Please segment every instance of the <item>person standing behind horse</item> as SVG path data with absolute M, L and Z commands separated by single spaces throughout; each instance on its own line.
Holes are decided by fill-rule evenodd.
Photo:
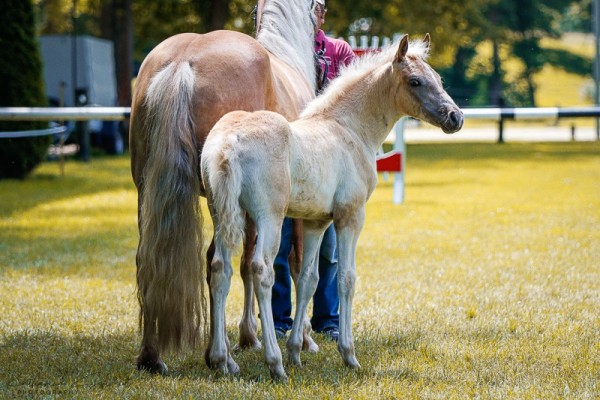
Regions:
M 339 334 L 339 300 L 337 286 L 337 249 L 335 229 L 332 223 L 324 234 L 319 253 L 319 281 L 313 299 L 313 315 L 311 319 L 312 329 L 316 332 L 325 334 L 333 340 L 337 341 Z M 280 247 L 274 263 L 275 277 L 272 293 L 272 306 L 274 323 L 277 337 L 282 339 L 286 337 L 286 332 L 291 329 L 293 321 L 291 317 L 291 285 L 289 259 L 292 246 L 292 222 L 291 218 L 285 218 L 282 228 L 281 241 Z M 355 56 L 349 44 L 342 40 L 327 37 L 321 28 L 325 21 L 325 15 L 327 11 L 325 0 L 316 0 L 314 9 L 316 20 L 315 43 L 315 52 L 318 57 L 321 69 L 325 78 L 320 89 L 324 89 L 328 82 L 337 76 L 342 66 L 350 64 Z

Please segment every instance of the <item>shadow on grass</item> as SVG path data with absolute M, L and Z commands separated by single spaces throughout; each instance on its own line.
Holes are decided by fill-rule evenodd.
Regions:
M 217 379 L 238 379 L 234 377 L 225 377 L 207 367 L 204 362 L 203 352 L 200 348 L 186 351 L 179 355 L 167 354 L 164 359 L 170 370 L 164 377 L 137 370 L 136 361 L 139 338 L 137 334 L 109 335 L 99 332 L 97 337 L 77 334 L 70 336 L 48 332 L 21 332 L 1 338 L 0 359 L 0 398 L 5 391 L 7 398 L 28 398 L 46 395 L 57 395 L 70 397 L 118 386 L 136 386 L 155 379 L 193 381 L 213 381 Z M 268 369 L 265 365 L 263 352 L 249 350 L 236 353 L 235 358 L 243 368 L 241 378 L 247 381 L 259 382 L 263 381 L 270 382 Z
M 97 338 L 75 335 L 67 337 L 50 333 L 29 333 L 25 332 L 6 337 L 3 342 L 0 354 L 0 362 L 4 367 L 0 372 L 0 381 L 7 383 L 6 390 L 17 398 L 27 398 L 45 395 L 63 395 L 81 392 L 82 387 L 88 389 L 121 384 L 125 384 L 131 379 L 134 368 L 133 352 L 134 346 L 133 335 L 101 335 Z
M 168 375 L 162 376 L 136 370 L 136 361 L 139 338 L 136 334 L 108 335 L 100 333 L 97 337 L 81 335 L 64 336 L 47 332 L 37 333 L 29 333 L 25 332 L 5 338 L 0 348 L 0 365 L 4 365 L 0 372 L 0 398 L 38 398 L 46 396 L 50 398 L 91 398 L 93 393 L 113 394 L 123 392 L 141 391 L 143 393 L 152 385 L 159 391 L 158 387 L 164 383 L 172 386 L 172 382 L 183 380 L 187 384 L 200 381 L 210 382 L 221 377 L 205 366 L 201 351 L 192 351 L 180 356 L 167 356 L 165 360 L 170 368 Z
M 0 180 L 0 217 L 5 217 L 41 204 L 63 199 L 89 195 L 109 190 L 135 190 L 131 176 L 128 156 L 97 158 L 88 164 L 72 161 L 67 163 L 65 177 L 50 172 L 58 166 L 49 162 L 45 164 L 24 181 L 11 180 Z M 464 162 L 505 162 L 533 158 L 547 162 L 556 162 L 597 157 L 600 153 L 600 142 L 554 142 L 552 143 L 507 143 L 503 144 L 477 143 L 433 143 L 409 144 L 407 149 L 408 167 L 426 165 L 437 162 L 459 161 Z
M 22 332 L 3 338 L 0 348 L 0 365 L 4 366 L 0 371 L 0 394 L 3 390 L 8 398 L 27 398 L 45 396 L 81 396 L 98 391 L 114 391 L 119 387 L 134 388 L 145 385 L 156 379 L 172 380 L 184 385 L 194 382 L 207 382 L 224 379 L 228 380 L 272 384 L 262 351 L 249 351 L 235 352 L 234 356 L 241 369 L 240 377 L 225 377 L 205 366 L 202 350 L 190 351 L 181 356 L 168 355 L 165 359 L 170 369 L 168 376 L 160 377 L 136 370 L 135 359 L 139 343 L 137 334 L 108 335 L 99 332 L 97 337 L 76 334 L 67 336 L 46 332 Z M 285 368 L 296 383 L 308 382 L 312 384 L 329 386 L 345 382 L 350 383 L 357 380 L 371 380 L 382 373 L 396 378 L 416 381 L 421 378 L 412 370 L 397 370 L 375 371 L 369 366 L 377 361 L 378 353 L 364 354 L 363 371 L 354 371 L 345 367 L 333 343 L 323 339 L 318 340 L 322 350 L 316 354 L 302 353 L 304 367 L 294 368 L 284 362 Z M 415 337 L 381 337 L 357 343 L 360 350 L 369 353 L 372 345 L 380 349 L 385 346 L 387 352 L 397 353 L 401 358 L 403 353 L 414 350 Z M 285 360 L 287 356 L 284 343 L 279 342 Z
M 135 190 L 129 168 L 129 156 L 121 156 L 113 157 L 98 158 L 89 163 L 71 161 L 66 164 L 64 177 L 59 175 L 57 165 L 49 162 L 45 163 L 24 180 L 16 180 L 10 179 L 0 180 L 0 217 L 6 217 L 24 210 L 46 203 L 64 199 L 90 195 L 110 190 Z M 56 174 L 51 173 L 56 167 Z
M 27 230 L 12 229 L 10 236 L 3 238 L 0 244 L 0 264 L 5 267 L 0 273 L 0 277 L 9 270 L 28 270 L 32 272 L 64 275 L 79 274 L 86 274 L 92 276 L 109 277 L 117 271 L 121 271 L 124 264 L 134 265 L 135 256 L 131 249 L 131 240 L 136 237 L 137 232 L 133 229 L 120 229 L 117 233 L 106 228 L 100 229 L 96 228 L 92 232 L 84 234 L 77 232 L 71 237 L 53 237 L 51 232 L 44 236 L 37 236 L 34 241 L 27 238 Z
M 486 161 L 509 162 L 513 160 L 523 160 L 535 158 L 547 162 L 558 162 L 562 161 L 595 158 L 600 154 L 600 142 L 537 142 L 535 143 L 507 143 L 501 144 L 479 143 L 431 143 L 409 144 L 407 148 L 407 155 L 410 163 L 427 163 L 452 160 L 461 161 L 472 161 L 477 162 Z

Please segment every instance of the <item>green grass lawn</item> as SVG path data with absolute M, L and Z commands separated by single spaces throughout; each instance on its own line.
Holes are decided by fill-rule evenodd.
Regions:
M 205 367 L 201 348 L 184 354 L 165 356 L 171 373 L 164 378 L 136 371 L 134 362 L 139 344 L 134 260 L 137 242 L 136 199 L 127 158 L 98 158 L 87 164 L 67 162 L 65 177 L 59 177 L 57 164 L 45 163 L 26 181 L 0 181 L 0 398 L 255 398 L 259 399 L 320 398 L 356 399 L 403 398 L 599 398 L 600 388 L 600 143 L 439 144 L 408 145 L 405 204 L 392 205 L 392 183 L 381 180 L 368 205 L 366 226 L 359 242 L 354 327 L 356 350 L 362 369 L 354 372 L 345 368 L 333 344 L 316 335 L 321 351 L 317 354 L 303 354 L 303 368 L 286 367 L 290 380 L 288 384 L 272 384 L 261 352 L 235 353 L 241 372 L 240 377 L 223 377 Z M 235 341 L 242 300 L 240 277 L 234 277 L 227 307 L 229 336 Z

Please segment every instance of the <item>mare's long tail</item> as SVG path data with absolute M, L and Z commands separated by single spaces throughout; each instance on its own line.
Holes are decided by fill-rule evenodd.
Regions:
M 200 187 L 199 156 L 194 130 L 192 103 L 194 88 L 194 73 L 188 62 L 170 64 L 154 76 L 146 94 L 145 105 L 148 117 L 146 124 L 148 131 L 148 157 L 144 173 L 144 187 L 142 195 L 140 242 L 138 253 L 138 298 L 141 306 L 140 323 L 143 329 L 156 329 L 159 349 L 173 348 L 178 350 L 184 345 L 193 345 L 197 340 L 201 325 L 206 333 L 206 304 L 203 281 L 205 275 L 202 251 L 202 215 L 199 204 Z

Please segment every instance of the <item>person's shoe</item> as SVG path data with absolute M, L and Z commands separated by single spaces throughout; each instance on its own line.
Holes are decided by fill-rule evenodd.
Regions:
M 276 327 L 275 330 L 276 337 L 278 340 L 282 340 L 286 338 L 286 331 L 282 328 Z
M 328 338 L 333 341 L 338 342 L 339 336 L 339 332 L 338 328 L 334 327 L 329 327 L 331 328 L 326 328 L 325 330 L 318 332 L 324 335 Z

